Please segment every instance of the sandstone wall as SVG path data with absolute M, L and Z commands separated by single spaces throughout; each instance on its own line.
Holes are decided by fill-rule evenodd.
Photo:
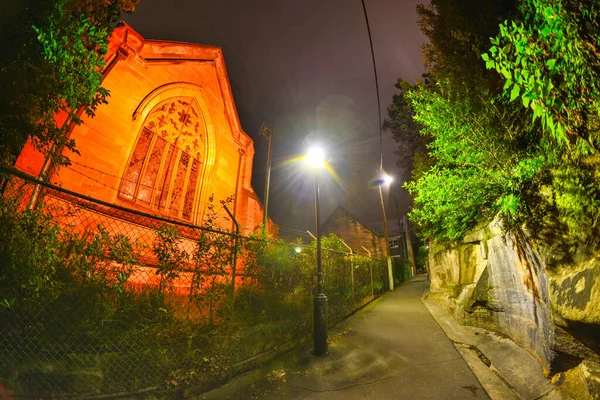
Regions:
M 496 221 L 484 229 L 471 233 L 464 238 L 463 243 L 452 248 L 439 250 L 430 254 L 431 295 L 444 304 L 459 322 L 466 325 L 474 325 L 506 334 L 516 343 L 530 352 L 538 359 L 545 370 L 549 371 L 552 356 L 551 347 L 553 340 L 553 326 L 549 301 L 548 279 L 537 253 L 523 240 L 503 231 L 500 223 Z
M 600 260 L 593 257 L 569 264 L 561 265 L 548 269 L 550 285 L 550 296 L 556 318 L 566 321 L 575 321 L 590 324 L 600 324 Z
M 546 373 L 555 375 L 555 379 L 567 393 L 569 398 L 600 398 L 600 261 L 598 256 L 581 251 L 569 259 L 563 257 L 558 261 L 551 246 L 535 243 L 529 238 L 505 231 L 498 220 L 483 229 L 477 230 L 465 236 L 461 243 L 445 248 L 433 245 L 430 257 L 431 296 L 443 304 L 459 323 L 486 328 L 506 335 L 537 358 Z

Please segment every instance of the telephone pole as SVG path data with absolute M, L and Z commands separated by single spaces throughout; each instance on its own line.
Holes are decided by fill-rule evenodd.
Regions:
M 263 228 L 263 237 L 265 237 L 267 232 L 268 216 L 269 194 L 270 186 L 271 164 L 271 152 L 272 138 L 273 134 L 272 129 L 268 127 L 265 123 L 263 123 L 260 130 L 260 136 L 268 141 L 268 145 L 267 162 L 265 174 L 264 203 Z

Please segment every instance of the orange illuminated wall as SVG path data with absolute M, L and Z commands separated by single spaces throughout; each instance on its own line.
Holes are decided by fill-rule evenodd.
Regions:
M 123 24 L 116 28 L 110 42 L 103 84 L 110 92 L 109 103 L 98 108 L 94 118 L 83 117 L 83 123 L 72 130 L 71 134 L 81 155 L 68 154 L 73 165 L 57 170 L 50 181 L 78 193 L 125 207 L 201 225 L 207 209 L 209 198 L 214 195 L 214 203 L 231 196 L 236 200 L 229 206 L 244 231 L 254 231 L 263 221 L 263 208 L 250 184 L 254 153 L 253 142 L 242 129 L 237 114 L 221 50 L 211 46 L 144 39 L 128 25 Z M 39 174 L 44 158 L 27 145 L 17 162 L 17 168 L 34 175 Z M 231 223 L 224 223 L 223 229 L 232 229 Z M 272 233 L 275 228 L 271 221 L 268 228 Z

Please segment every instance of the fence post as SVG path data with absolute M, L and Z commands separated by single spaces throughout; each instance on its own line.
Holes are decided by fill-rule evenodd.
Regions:
M 363 246 L 361 246 L 369 255 L 369 262 L 370 274 L 371 286 L 372 298 L 374 298 L 374 286 L 373 273 L 373 269 L 372 262 L 371 253 L 368 249 Z
M 353 253 L 352 248 L 345 243 L 344 240 L 340 239 L 341 243 L 347 248 L 349 249 L 350 253 L 350 260 L 351 274 L 352 298 L 353 304 L 355 301 L 355 281 L 354 274 L 353 257 Z
M 355 301 L 355 282 L 354 269 L 353 258 L 353 254 L 351 251 L 350 257 L 351 275 L 352 294 L 352 298 L 353 304 Z
M 233 320 L 235 312 L 235 283 L 236 275 L 237 259 L 239 236 L 240 228 L 239 224 L 235 218 L 225 204 L 224 207 L 225 210 L 232 219 L 234 221 L 236 230 L 235 234 L 234 245 L 234 249 L 232 265 L 232 271 L 231 294 L 231 319 Z

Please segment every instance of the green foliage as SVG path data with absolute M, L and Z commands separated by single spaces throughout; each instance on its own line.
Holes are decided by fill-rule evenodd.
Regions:
M 489 48 L 489 38 L 495 36 L 498 31 L 498 24 L 514 12 L 515 6 L 515 0 L 433 0 L 426 4 L 417 5 L 418 23 L 422 31 L 428 37 L 428 42 L 423 45 L 424 63 L 428 70 L 425 76 L 425 83 L 427 87 L 435 86 L 437 82 L 443 81 L 452 89 L 448 96 L 461 95 L 465 97 L 475 97 L 488 92 L 490 88 L 495 86 L 498 80 L 495 74 L 487 73 L 480 55 Z
M 552 170 L 552 184 L 555 204 L 559 211 L 559 220 L 567 226 L 571 236 L 571 241 L 578 243 L 584 243 L 588 249 L 596 249 L 600 243 L 600 156 L 595 156 L 564 163 Z
M 488 68 L 496 70 L 505 80 L 504 91 L 510 94 L 510 101 L 520 99 L 524 107 L 530 109 L 533 120 L 540 119 L 545 132 L 559 147 L 570 147 L 575 154 L 584 155 L 595 153 L 599 145 L 600 115 L 600 52 L 598 48 L 598 38 L 600 34 L 600 6 L 596 1 L 554 0 L 522 0 L 520 6 L 520 14 L 518 18 L 506 21 L 500 25 L 500 32 L 492 41 L 493 46 L 482 56 Z
M 413 179 L 417 179 L 431 165 L 431 161 L 425 147 L 431 138 L 420 134 L 421 127 L 415 120 L 411 102 L 407 95 L 415 87 L 399 78 L 395 86 L 399 91 L 393 96 L 392 103 L 388 108 L 388 118 L 384 122 L 384 129 L 390 130 L 398 146 L 395 153 L 398 157 L 396 164 L 400 169 L 402 175 L 408 177 L 411 171 Z
M 404 282 L 408 280 L 412 277 L 412 267 L 410 261 L 405 259 L 397 258 L 393 258 L 393 273 L 395 282 L 398 283 Z
M 71 128 L 69 123 L 57 122 L 55 117 L 63 115 L 70 122 L 77 124 L 81 122 L 79 116 L 84 112 L 89 116 L 93 116 L 98 106 L 106 102 L 108 91 L 101 87 L 102 77 L 101 71 L 105 64 L 104 56 L 107 51 L 107 40 L 114 24 L 119 18 L 121 11 L 133 11 L 138 0 L 88 0 L 84 1 L 64 0 L 43 1 L 35 0 L 17 0 L 1 3 L 0 8 L 0 109 L 0 162 L 8 164 L 13 162 L 28 138 L 36 147 L 53 158 L 58 164 L 67 162 L 63 148 L 75 151 L 75 142 L 66 135 Z
M 389 109 L 397 114 L 393 118 L 399 123 L 410 117 L 418 128 L 424 146 L 413 153 L 413 181 L 404 185 L 414 197 L 414 206 L 410 216 L 426 237 L 431 236 L 443 241 L 458 239 L 470 229 L 504 209 L 514 222 L 522 220 L 522 200 L 530 189 L 530 179 L 537 179 L 541 170 L 528 167 L 535 165 L 540 153 L 528 145 L 536 140 L 536 134 L 522 123 L 524 111 L 495 98 L 490 89 L 498 85 L 499 77 L 487 71 L 479 55 L 487 48 L 488 38 L 498 32 L 498 23 L 515 9 L 513 2 L 434 0 L 430 4 L 417 7 L 421 29 L 430 39 L 424 46 L 425 62 L 429 69 L 423 81 L 414 86 L 402 85 L 402 107 Z
M 442 81 L 432 88 L 421 85 L 412 89 L 406 96 L 411 100 L 415 119 L 422 127 L 420 133 L 431 138 L 428 148 L 429 155 L 435 164 L 420 174 L 419 179 L 404 185 L 415 198 L 410 220 L 418 224 L 426 237 L 432 236 L 441 241 L 458 239 L 480 222 L 488 220 L 501 210 L 512 220 L 519 223 L 523 218 L 524 207 L 522 201 L 541 172 L 541 155 L 522 145 L 531 139 L 532 135 L 519 125 L 519 111 L 495 102 L 488 96 L 481 95 L 476 99 L 448 94 L 453 90 Z
M 570 243 L 595 243 L 600 195 L 596 189 L 598 184 L 596 151 L 599 131 L 599 63 L 597 39 L 600 35 L 597 3 L 588 1 L 521 0 L 519 6 L 509 1 L 498 3 L 487 1 L 457 3 L 453 0 L 437 0 L 418 8 L 421 27 L 430 40 L 425 46 L 426 65 L 430 68 L 424 82 L 412 87 L 403 86 L 401 96 L 408 101 L 395 118 L 399 123 L 411 116 L 419 127 L 419 133 L 427 138 L 427 162 L 415 151 L 412 163 L 419 169 L 413 175 L 416 179 L 405 186 L 415 199 L 411 219 L 418 224 L 424 234 L 442 241 L 458 239 L 475 226 L 489 222 L 499 212 L 512 227 L 525 223 L 534 229 L 544 230 L 544 226 L 568 230 Z
M 421 245 L 420 247 L 419 245 L 415 258 L 417 269 L 418 270 L 426 271 L 425 270 L 429 263 L 429 247 L 426 245 Z
M 518 104 L 528 110 L 533 121 L 540 121 L 541 129 L 540 147 L 544 148 L 545 158 L 541 164 L 549 173 L 549 184 L 547 188 L 552 194 L 548 204 L 543 204 L 544 210 L 557 214 L 558 220 L 563 223 L 571 236 L 566 241 L 583 243 L 592 248 L 596 246 L 597 219 L 600 202 L 600 195 L 597 190 L 597 150 L 599 142 L 600 120 L 600 59 L 598 49 L 598 38 L 600 34 L 600 5 L 593 1 L 574 1 L 522 0 L 519 8 L 520 15 L 501 24 L 499 33 L 492 41 L 492 47 L 482 56 L 487 67 L 498 72 L 505 81 L 503 91 L 510 101 L 521 100 Z
M 62 263 L 61 252 L 62 245 L 59 236 L 60 230 L 49 217 L 39 211 L 18 211 L 20 203 L 19 199 L 0 199 L 0 308 L 34 310 L 37 304 L 54 300 L 58 295 L 63 286 L 62 282 L 56 280 L 57 272 Z
M 303 247 L 300 253 L 296 252 L 295 247 L 300 245 L 291 246 L 277 240 L 261 241 L 261 234 L 257 233 L 243 241 L 243 257 L 245 264 L 245 272 L 254 278 L 250 284 L 244 288 L 245 292 L 240 295 L 247 297 L 249 307 L 247 316 L 251 318 L 267 318 L 273 321 L 291 318 L 301 319 L 306 318 L 311 306 L 311 290 L 315 284 L 315 253 L 311 248 Z
M 281 344 L 307 337 L 311 333 L 316 270 L 316 246 L 299 243 L 292 245 L 257 234 L 240 240 L 235 297 L 235 315 L 231 313 L 232 298 L 231 273 L 235 244 L 231 233 L 216 231 L 218 213 L 212 205 L 207 212 L 203 229 L 191 229 L 173 224 L 166 224 L 154 231 L 153 241 L 141 244 L 113 231 L 122 225 L 88 226 L 83 233 L 79 225 L 58 225 L 56 221 L 80 221 L 79 207 L 51 206 L 42 201 L 38 210 L 22 210 L 22 200 L 0 196 L 0 377 L 17 396 L 55 397 L 133 391 L 154 387 L 175 390 L 188 386 L 210 385 L 232 375 L 235 364 L 252 358 Z M 324 288 L 329 300 L 329 318 L 332 323 L 347 315 L 358 306 L 387 290 L 386 267 L 381 261 L 355 255 L 351 256 L 339 238 L 331 235 L 323 239 Z M 89 381 L 73 378 L 90 375 L 103 377 Z M 354 298 L 352 294 L 352 272 L 354 276 Z M 140 285 L 144 274 L 148 280 Z
M 160 276 L 159 288 L 159 292 L 162 293 L 168 288 L 172 286 L 174 280 L 179 277 L 189 260 L 189 256 L 185 250 L 181 249 L 181 240 L 179 232 L 172 226 L 163 225 L 156 233 L 156 238 L 153 245 L 152 251 L 157 258 L 156 275 Z
M 65 263 L 65 268 L 73 273 L 77 278 L 79 284 L 95 286 L 102 290 L 106 289 L 110 291 L 121 293 L 125 290 L 124 286 L 131 275 L 136 259 L 134 247 L 126 236 L 119 234 L 112 236 L 99 224 L 97 233 L 89 233 L 83 238 L 68 232 L 63 232 L 61 239 L 61 256 Z
M 199 310 L 206 313 L 210 324 L 214 323 L 216 319 L 222 319 L 228 310 L 225 300 L 228 296 L 226 292 L 230 285 L 230 280 L 221 278 L 227 275 L 233 261 L 234 250 L 234 237 L 227 235 L 223 235 L 217 231 L 217 223 L 218 217 L 213 202 L 215 197 L 211 196 L 206 211 L 203 229 L 199 233 L 192 256 L 193 264 L 190 297 L 196 304 Z M 229 205 L 234 201 L 231 197 L 220 202 L 224 206 Z

